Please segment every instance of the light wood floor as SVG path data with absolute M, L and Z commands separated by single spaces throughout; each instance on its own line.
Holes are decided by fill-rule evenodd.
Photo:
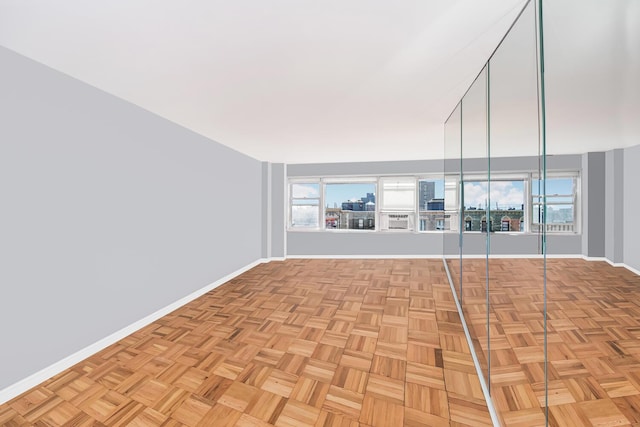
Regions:
M 548 275 L 548 328 L 549 424 L 553 426 L 640 426 L 640 277 L 623 268 L 615 268 L 604 262 L 591 262 L 574 259 L 552 259 L 547 261 Z M 489 312 L 490 353 L 487 346 L 485 275 L 486 271 L 485 260 L 464 260 L 463 273 L 463 307 L 479 357 L 486 369 L 490 354 L 491 382 L 491 396 L 504 426 L 525 426 L 544 425 L 543 317 L 542 313 L 543 303 L 542 260 L 520 259 L 490 259 Z M 459 260 L 448 260 L 455 284 L 459 285 Z
M 0 425 L 73 426 L 130 425 L 137 426 L 423 426 L 483 426 L 491 423 L 441 260 L 290 260 L 261 265 L 80 363 L 0 407 Z M 608 346 L 609 363 L 595 361 L 587 366 L 559 361 L 553 380 L 565 380 L 569 391 L 579 390 L 604 396 L 612 393 L 618 396 L 603 400 L 602 413 L 630 398 L 639 376 L 609 375 L 607 383 L 591 384 L 583 373 L 588 369 L 600 370 L 598 378 L 615 369 L 635 369 L 637 362 L 633 356 L 621 356 L 639 349 L 634 342 L 640 329 L 633 326 L 639 312 L 626 310 L 625 295 L 615 294 L 613 302 L 601 303 L 593 290 L 587 298 L 600 308 L 585 310 L 579 301 L 561 303 L 581 322 L 576 327 L 592 328 L 592 321 L 606 330 L 596 335 L 575 332 L 565 317 L 558 317 L 556 336 L 573 341 L 564 347 L 558 342 L 554 354 L 570 354 L 570 360 Z M 570 417 L 575 410 L 587 415 L 596 409 L 567 406 L 557 416 Z M 632 420 L 635 413 L 630 399 L 628 406 L 617 411 Z M 568 400 L 570 396 L 553 382 L 553 389 Z M 518 388 L 511 393 L 520 400 Z M 593 349 L 583 342 L 595 342 Z M 558 335 L 565 330 L 569 337 Z

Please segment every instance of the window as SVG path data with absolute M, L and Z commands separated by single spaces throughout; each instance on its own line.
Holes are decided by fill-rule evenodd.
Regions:
M 418 197 L 419 219 L 419 231 L 437 231 L 450 229 L 450 214 L 445 212 L 445 204 L 444 179 L 420 179 L 418 182 Z
M 506 233 L 538 233 L 542 228 L 541 223 L 546 222 L 546 231 L 553 233 L 576 233 L 579 229 L 579 172 L 554 172 L 546 181 L 546 211 L 542 192 L 543 181 L 530 172 L 493 174 L 489 183 L 486 175 L 465 175 L 462 182 L 459 175 L 378 177 L 370 176 L 315 178 L 296 178 L 289 181 L 289 228 L 297 230 L 347 230 L 414 231 L 425 232 L 452 231 Z
M 444 177 L 444 197 L 445 219 L 444 230 L 448 230 L 457 232 L 463 225 L 459 223 L 463 217 L 459 215 L 459 200 L 458 196 L 459 182 L 457 176 L 450 175 Z M 466 228 L 466 221 L 465 226 Z
M 320 183 L 295 183 L 291 184 L 290 189 L 291 200 L 290 207 L 290 224 L 291 228 L 298 228 L 302 229 L 319 228 L 320 208 Z
M 492 180 L 488 185 L 487 181 L 464 181 L 464 201 L 465 231 L 480 231 L 485 233 L 488 229 L 492 232 L 521 232 L 525 231 L 522 227 L 525 210 L 525 179 L 521 180 Z M 489 205 L 489 220 L 487 226 L 487 205 Z M 490 187 L 490 194 L 487 192 Z
M 577 176 L 567 176 L 565 177 L 555 177 L 547 178 L 546 183 L 546 232 L 576 232 L 576 198 Z M 544 205 L 544 199 L 541 195 L 543 192 L 544 181 L 539 179 L 532 179 L 532 231 L 536 232 L 540 231 L 545 218 Z
M 413 230 L 416 207 L 416 179 L 412 177 L 385 178 L 380 178 L 381 194 L 380 217 L 380 230 Z
M 375 230 L 376 195 L 376 184 L 372 182 L 348 182 L 344 183 L 336 182 L 327 182 L 325 186 L 325 229 L 348 230 Z

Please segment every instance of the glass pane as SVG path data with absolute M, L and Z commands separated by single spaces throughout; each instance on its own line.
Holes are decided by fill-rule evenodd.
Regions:
M 574 200 L 573 196 L 562 197 L 552 196 L 547 196 L 546 198 L 547 204 L 573 204 Z
M 550 196 L 557 195 L 573 195 L 575 191 L 574 178 L 569 177 L 567 178 L 547 178 L 546 183 L 546 188 L 547 200 L 550 201 Z M 532 195 L 538 195 L 542 193 L 542 181 L 538 179 L 532 179 Z
M 317 228 L 319 223 L 319 204 L 313 205 L 308 204 L 306 205 L 292 205 L 291 210 L 291 226 L 295 228 Z
M 380 226 L 381 230 L 414 230 L 414 213 L 398 212 L 394 213 L 382 213 L 380 217 Z
M 293 204 L 291 205 L 309 205 L 318 206 L 319 204 L 319 200 L 317 199 L 293 199 L 291 203 Z
M 472 181 L 464 183 L 465 231 L 480 231 L 486 232 L 488 228 L 492 232 L 524 232 L 524 217 L 525 213 L 524 206 L 524 181 L 491 181 L 491 195 L 487 193 L 487 182 Z M 488 223 L 486 217 L 488 200 L 490 200 L 489 213 L 490 219 Z
M 359 211 L 347 211 L 339 209 L 335 209 L 331 208 L 326 210 L 325 221 L 325 229 L 350 230 L 375 230 L 375 212 Z
M 419 181 L 418 192 L 418 203 L 420 212 L 419 219 L 419 231 L 437 231 L 450 229 L 450 221 L 448 221 L 444 211 L 445 210 L 444 179 L 424 179 Z
M 325 185 L 325 229 L 332 229 L 365 230 L 371 230 L 375 229 L 375 206 L 376 200 L 375 191 L 376 187 L 375 183 L 330 183 Z
M 553 205 L 547 204 L 547 223 L 559 224 L 566 223 L 574 223 L 574 209 L 573 205 Z
M 574 204 L 561 204 L 553 205 L 547 204 L 546 211 L 547 209 L 546 228 L 547 232 L 575 232 L 575 219 Z M 540 230 L 540 226 L 543 222 L 544 216 L 544 210 L 543 205 L 537 204 L 533 206 L 533 217 L 532 219 L 534 231 Z
M 471 324 L 469 330 L 475 350 L 487 349 L 489 332 L 488 325 L 489 305 L 487 287 L 487 256 L 489 249 L 489 235 L 487 231 L 491 225 L 487 220 L 487 207 L 493 202 L 490 198 L 489 171 L 487 123 L 488 118 L 487 103 L 487 68 L 485 67 L 479 75 L 462 100 L 462 173 L 461 198 L 463 227 L 462 246 L 462 287 L 461 296 L 464 315 Z M 478 352 L 478 360 L 485 379 L 489 378 L 489 362 L 486 352 Z
M 446 176 L 444 184 L 445 220 L 446 221 L 445 230 L 459 231 L 460 215 L 459 216 L 458 181 L 459 175 L 457 176 Z M 458 253 L 460 248 L 456 245 L 457 249 L 455 253 Z
M 423 179 L 418 181 L 419 210 L 444 210 L 444 183 L 442 179 L 436 180 L 431 180 Z M 430 209 L 429 203 L 433 201 L 434 202 L 438 201 L 442 202 L 442 209 Z
M 320 198 L 320 192 L 319 187 L 321 186 L 317 183 L 302 183 L 298 184 L 292 184 L 291 186 L 292 198 Z
M 498 181 L 501 173 L 513 172 L 516 161 L 525 166 L 535 177 L 542 176 L 544 148 L 539 145 L 540 128 L 538 120 L 539 116 L 535 21 L 535 4 L 531 1 L 492 57 L 489 66 L 491 192 L 490 213 L 492 219 L 491 252 L 497 255 L 523 254 L 532 258 L 515 261 L 493 257 L 488 259 L 489 341 L 482 349 L 489 361 L 489 386 L 502 426 L 511 424 L 504 417 L 511 408 L 504 396 L 510 393 L 503 379 L 503 374 L 516 365 L 517 373 L 532 382 L 522 385 L 533 391 L 539 400 L 532 405 L 531 414 L 537 417 L 544 414 L 544 376 L 536 373 L 545 372 L 544 351 L 545 318 L 544 309 L 544 259 L 536 257 L 546 247 L 541 234 L 519 235 L 511 231 L 530 222 L 528 218 L 516 221 L 525 209 L 534 217 L 541 214 L 527 197 L 522 196 L 527 187 L 511 182 Z M 544 425 L 544 419 L 537 418 L 531 425 Z M 530 192 L 536 194 L 536 182 L 532 182 Z M 538 234 L 534 224 L 530 231 Z M 523 324 L 531 327 L 519 329 Z M 496 207 L 501 213 L 495 216 Z
M 456 297 L 460 302 L 461 290 L 461 268 L 462 264 L 461 255 L 461 244 L 460 222 L 459 183 L 461 168 L 461 104 L 459 103 L 445 123 L 444 162 L 443 161 L 444 177 L 445 220 L 451 233 L 443 233 L 443 254 L 456 291 Z
M 335 209 L 339 209 L 351 211 L 375 211 L 375 205 L 376 201 L 375 192 L 375 183 L 334 183 L 325 185 L 325 204 L 327 208 Z
M 382 199 L 381 210 L 411 211 L 415 211 L 416 198 L 415 194 L 416 188 L 416 184 L 415 179 L 397 178 L 385 178 L 381 180 L 382 192 Z
M 450 216 L 446 214 L 444 210 L 440 211 L 420 211 L 420 231 L 442 231 L 451 229 Z
M 326 210 L 325 217 L 325 228 L 331 230 L 375 230 L 375 212 L 360 212 L 346 211 L 339 209 L 330 208 Z

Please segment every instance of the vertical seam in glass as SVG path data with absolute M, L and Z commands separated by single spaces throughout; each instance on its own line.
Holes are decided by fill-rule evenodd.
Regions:
M 547 329 L 548 325 L 547 316 L 547 250 L 546 246 L 547 222 L 546 173 L 546 122 L 545 99 L 544 64 L 543 10 L 542 0 L 536 0 L 538 6 L 535 15 L 537 18 L 536 22 L 537 38 L 538 73 L 539 85 L 539 127 L 540 131 L 539 140 L 539 147 L 541 144 L 542 156 L 542 188 L 543 194 L 542 243 L 543 265 L 543 306 L 544 328 L 544 372 L 545 394 L 545 425 L 549 426 L 548 383 L 548 334 Z
M 459 104 L 460 106 L 460 178 L 459 183 L 460 193 L 459 208 L 460 206 L 459 221 L 459 248 L 460 270 L 460 291 L 459 300 L 462 306 L 463 296 L 463 251 L 464 237 L 463 230 L 464 204 L 464 187 L 463 164 L 463 100 L 461 99 Z
M 490 207 L 491 197 L 490 199 L 491 179 L 491 156 L 490 133 L 490 60 L 486 65 L 486 79 L 485 83 L 486 97 L 486 129 L 487 165 L 487 217 L 486 250 L 486 276 L 485 280 L 487 336 L 487 373 L 489 394 L 491 395 L 491 352 L 490 329 L 490 289 L 489 266 L 490 242 L 491 226 Z
M 500 426 L 499 417 L 497 413 L 487 386 L 480 362 L 477 356 L 480 350 L 476 350 L 469 330 L 468 323 L 465 318 L 463 309 L 459 301 L 459 297 L 456 295 L 456 291 L 447 262 L 443 258 L 444 267 L 449 285 L 454 298 L 455 305 L 459 315 L 467 343 L 469 347 L 472 360 L 478 376 L 483 395 L 484 395 L 490 417 L 494 426 Z

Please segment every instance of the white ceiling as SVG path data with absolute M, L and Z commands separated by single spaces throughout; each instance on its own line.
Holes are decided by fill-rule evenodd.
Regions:
M 91 2 L 84 0 L 45 1 L 7 0 L 0 2 L 0 44 L 260 160 L 292 163 L 443 158 L 443 123 L 511 24 L 526 0 L 324 0 L 196 0 L 189 2 L 150 0 Z M 557 0 L 545 2 L 550 138 L 555 152 L 581 152 L 640 144 L 640 84 L 640 0 Z

